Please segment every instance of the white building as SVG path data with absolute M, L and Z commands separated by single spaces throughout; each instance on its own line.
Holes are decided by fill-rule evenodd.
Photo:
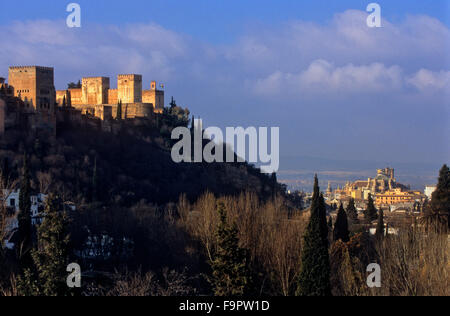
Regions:
M 42 214 L 41 214 L 44 208 L 47 195 L 40 193 L 39 194 L 30 196 L 31 202 L 31 216 L 33 225 L 37 224 L 41 222 Z M 11 191 L 7 190 L 3 190 L 3 194 L 2 198 L 5 202 L 4 201 L 5 205 L 9 210 L 12 216 L 16 215 L 19 211 L 19 203 L 20 189 L 16 190 Z
M 3 190 L 0 199 L 0 203 L 3 201 L 8 213 L 6 228 L 7 237 L 6 240 L 0 241 L 0 248 L 3 242 L 4 247 L 5 247 L 13 250 L 14 244 L 9 242 L 8 241 L 18 228 L 19 199 L 20 193 L 20 189 L 16 190 Z M 45 217 L 44 210 L 45 212 L 45 204 L 48 196 L 45 194 L 39 193 L 35 195 L 31 195 L 30 199 L 31 201 L 31 210 L 30 208 L 32 225 L 40 225 Z M 63 206 L 63 210 L 68 211 L 76 211 L 76 205 L 72 202 L 66 201 Z
M 17 216 L 19 212 L 19 203 L 20 189 L 16 190 L 2 190 L 2 196 L 0 196 L 0 204 L 2 200 L 7 209 L 8 215 L 6 226 L 6 232 L 7 236 L 5 241 L 0 241 L 0 246 L 3 242 L 4 247 L 10 249 L 14 249 L 14 243 L 9 242 L 10 238 L 14 234 L 18 227 L 18 220 Z M 41 223 L 43 218 L 43 213 L 45 206 L 47 195 L 40 193 L 39 194 L 30 196 L 31 204 L 31 210 L 30 208 L 32 225 L 37 225 Z
M 424 193 L 427 197 L 430 201 L 432 197 L 432 195 L 436 189 L 437 188 L 434 184 L 434 186 L 426 186 L 424 192 Z

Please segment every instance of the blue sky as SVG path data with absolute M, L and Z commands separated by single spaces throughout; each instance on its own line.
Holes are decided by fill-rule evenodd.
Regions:
M 120 25 L 128 23 L 144 23 L 153 22 L 175 31 L 187 34 L 203 40 L 215 43 L 230 42 L 240 35 L 243 29 L 259 23 L 266 24 L 277 24 L 298 19 L 322 23 L 331 19 L 335 13 L 351 9 L 364 10 L 370 1 L 350 0 L 320 0 L 310 1 L 288 0 L 281 1 L 269 0 L 194 0 L 190 1 L 174 0 L 133 0 L 127 1 L 105 0 L 79 0 L 74 2 L 79 3 L 83 10 L 83 22 L 88 23 L 102 23 Z M 392 21 L 401 20 L 406 15 L 423 14 L 435 17 L 447 25 L 450 26 L 450 9 L 448 0 L 422 0 L 418 1 L 404 0 L 384 0 L 376 2 L 382 6 L 383 17 Z M 49 1 L 20 0 L 4 2 L 0 14 L 0 21 L 6 23 L 17 20 L 54 19 L 60 19 L 65 7 L 71 1 Z M 20 6 L 20 10 L 15 9 Z
M 298 170 L 319 171 L 320 167 L 310 161 L 327 159 L 327 169 L 343 169 L 359 165 L 367 167 L 365 163 L 348 163 L 349 161 L 372 162 L 369 166 L 376 166 L 408 164 L 408 172 L 436 171 L 443 162 L 450 163 L 450 1 L 434 0 L 414 0 L 378 1 L 382 9 L 382 28 L 370 29 L 365 23 L 368 13 L 364 11 L 369 1 L 330 0 L 326 1 L 212 0 L 119 1 L 103 0 L 77 1 L 82 7 L 82 28 L 70 29 L 65 26 L 67 1 L 18 1 L 4 1 L 0 15 L 0 27 L 4 36 L 0 53 L 0 76 L 7 76 L 7 67 L 11 65 L 39 65 L 55 67 L 56 89 L 63 89 L 68 82 L 77 80 L 84 76 L 103 75 L 110 76 L 113 87 L 117 73 L 143 73 L 145 89 L 153 79 L 165 83 L 168 100 L 172 94 L 179 104 L 189 107 L 193 114 L 202 116 L 208 126 L 280 126 L 281 174 L 291 177 Z
M 232 41 L 250 24 L 262 23 L 267 24 L 276 24 L 298 19 L 323 23 L 332 18 L 335 13 L 351 9 L 364 10 L 370 1 L 350 0 L 316 0 L 312 1 L 290 0 L 277 1 L 273 0 L 192 0 L 188 1 L 176 0 L 131 0 L 127 1 L 105 0 L 79 0 L 74 2 L 79 3 L 83 10 L 83 19 L 85 23 L 102 23 L 119 25 L 127 23 L 144 23 L 153 22 L 178 32 L 182 32 L 201 39 L 213 42 L 227 42 Z M 7 23 L 15 20 L 60 19 L 65 6 L 72 1 L 51 1 L 20 0 L 16 1 L 4 1 L 0 15 L 0 21 Z M 433 16 L 449 26 L 450 22 L 449 0 L 422 0 L 418 1 L 404 0 L 384 0 L 376 2 L 381 4 L 383 16 L 392 21 L 401 20 L 405 15 L 423 14 Z

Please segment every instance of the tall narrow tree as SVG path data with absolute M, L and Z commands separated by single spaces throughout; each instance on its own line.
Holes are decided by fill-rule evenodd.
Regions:
M 370 193 L 368 197 L 368 202 L 366 210 L 364 212 L 364 216 L 366 221 L 369 223 L 377 219 L 378 217 L 377 213 L 377 209 L 375 207 L 373 199 Z
M 347 213 L 348 218 L 351 222 L 352 223 L 357 223 L 358 221 L 358 213 L 355 204 L 355 200 L 352 198 L 351 198 L 347 207 L 346 213 Z
M 435 192 L 433 192 L 431 201 L 426 207 L 424 218 L 428 227 L 433 229 L 438 232 L 446 233 L 450 228 L 450 223 L 449 219 L 450 213 L 450 171 L 449 167 L 445 164 L 441 169 L 439 173 L 439 177 L 437 186 Z
M 324 197 L 322 193 L 320 193 L 319 203 L 319 210 L 318 214 L 319 214 L 320 229 L 323 243 L 328 248 L 330 242 L 329 239 L 329 232 L 327 220 L 326 205 Z
M 308 226 L 304 236 L 304 245 L 302 253 L 302 262 L 298 285 L 296 294 L 300 296 L 327 296 L 331 295 L 330 276 L 330 264 L 327 243 L 329 242 L 324 242 L 324 237 L 322 227 L 322 215 L 326 212 L 322 209 L 324 206 L 323 197 L 320 193 L 317 176 L 316 174 L 314 182 L 314 190 L 310 212 L 311 214 Z M 325 225 L 326 227 L 326 218 Z
M 274 171 L 271 175 L 270 179 L 270 183 L 272 194 L 272 196 L 276 196 L 275 195 L 277 191 L 277 187 L 278 183 L 277 176 L 275 172 Z
M 121 120 L 122 118 L 122 100 L 119 100 L 117 110 L 116 118 L 117 120 Z
M 248 267 L 246 250 L 239 247 L 238 233 L 236 225 L 230 225 L 227 221 L 227 216 L 224 204 L 220 202 L 217 207 L 220 222 L 218 226 L 216 235 L 218 243 L 214 260 L 211 264 L 213 272 L 211 281 L 216 296 L 241 296 L 247 293 L 249 286 L 251 277 Z
M 18 241 L 16 247 L 17 254 L 22 268 L 26 267 L 30 262 L 30 253 L 32 246 L 32 231 L 31 208 L 31 179 L 27 154 L 24 154 L 22 172 L 20 182 L 19 204 L 18 225 Z
M 337 215 L 337 217 L 336 222 L 334 228 L 333 236 L 335 241 L 340 240 L 344 242 L 348 242 L 350 238 L 349 237 L 348 222 L 347 215 L 341 202 Z
M 384 214 L 382 209 L 380 209 L 379 212 L 378 220 L 376 230 L 376 236 L 379 238 L 383 238 L 385 234 L 384 219 Z

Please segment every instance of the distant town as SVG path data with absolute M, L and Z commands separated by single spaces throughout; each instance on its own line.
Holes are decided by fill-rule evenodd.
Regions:
M 375 176 L 366 180 L 348 181 L 345 185 L 333 187 L 329 181 L 324 196 L 324 198 L 331 216 L 336 217 L 337 208 L 341 203 L 346 209 L 351 201 L 355 204 L 356 208 L 361 219 L 363 218 L 363 212 L 367 207 L 369 196 L 373 199 L 376 207 L 384 211 L 387 222 L 391 220 L 411 222 L 421 216 L 427 204 L 431 200 L 433 192 L 436 190 L 436 185 L 432 185 L 426 186 L 424 191 L 411 190 L 409 186 L 401 183 L 396 180 L 394 168 L 388 168 L 378 169 Z M 304 208 L 310 207 L 313 193 L 289 190 L 289 195 L 297 195 L 303 198 Z

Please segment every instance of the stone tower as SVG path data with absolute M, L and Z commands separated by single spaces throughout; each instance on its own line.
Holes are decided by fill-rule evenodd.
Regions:
M 54 85 L 54 69 L 50 67 L 30 66 L 22 66 L 18 67 L 9 67 L 9 76 L 8 81 L 10 86 L 14 87 L 14 96 L 21 98 L 27 106 L 39 111 L 52 111 L 55 105 L 56 99 L 56 93 Z
M 164 91 L 162 90 L 158 90 L 156 81 L 152 81 L 150 86 L 150 90 L 144 90 L 143 95 L 143 102 L 145 103 L 149 103 L 153 104 L 154 107 L 157 112 L 162 110 L 164 107 Z
M 118 75 L 118 100 L 121 100 L 123 104 L 132 103 L 138 103 L 142 102 L 142 75 L 130 74 L 124 75 Z
M 107 77 L 91 77 L 87 78 L 82 78 L 82 103 L 87 105 L 106 104 L 108 103 L 108 91 L 110 87 L 110 79 Z

